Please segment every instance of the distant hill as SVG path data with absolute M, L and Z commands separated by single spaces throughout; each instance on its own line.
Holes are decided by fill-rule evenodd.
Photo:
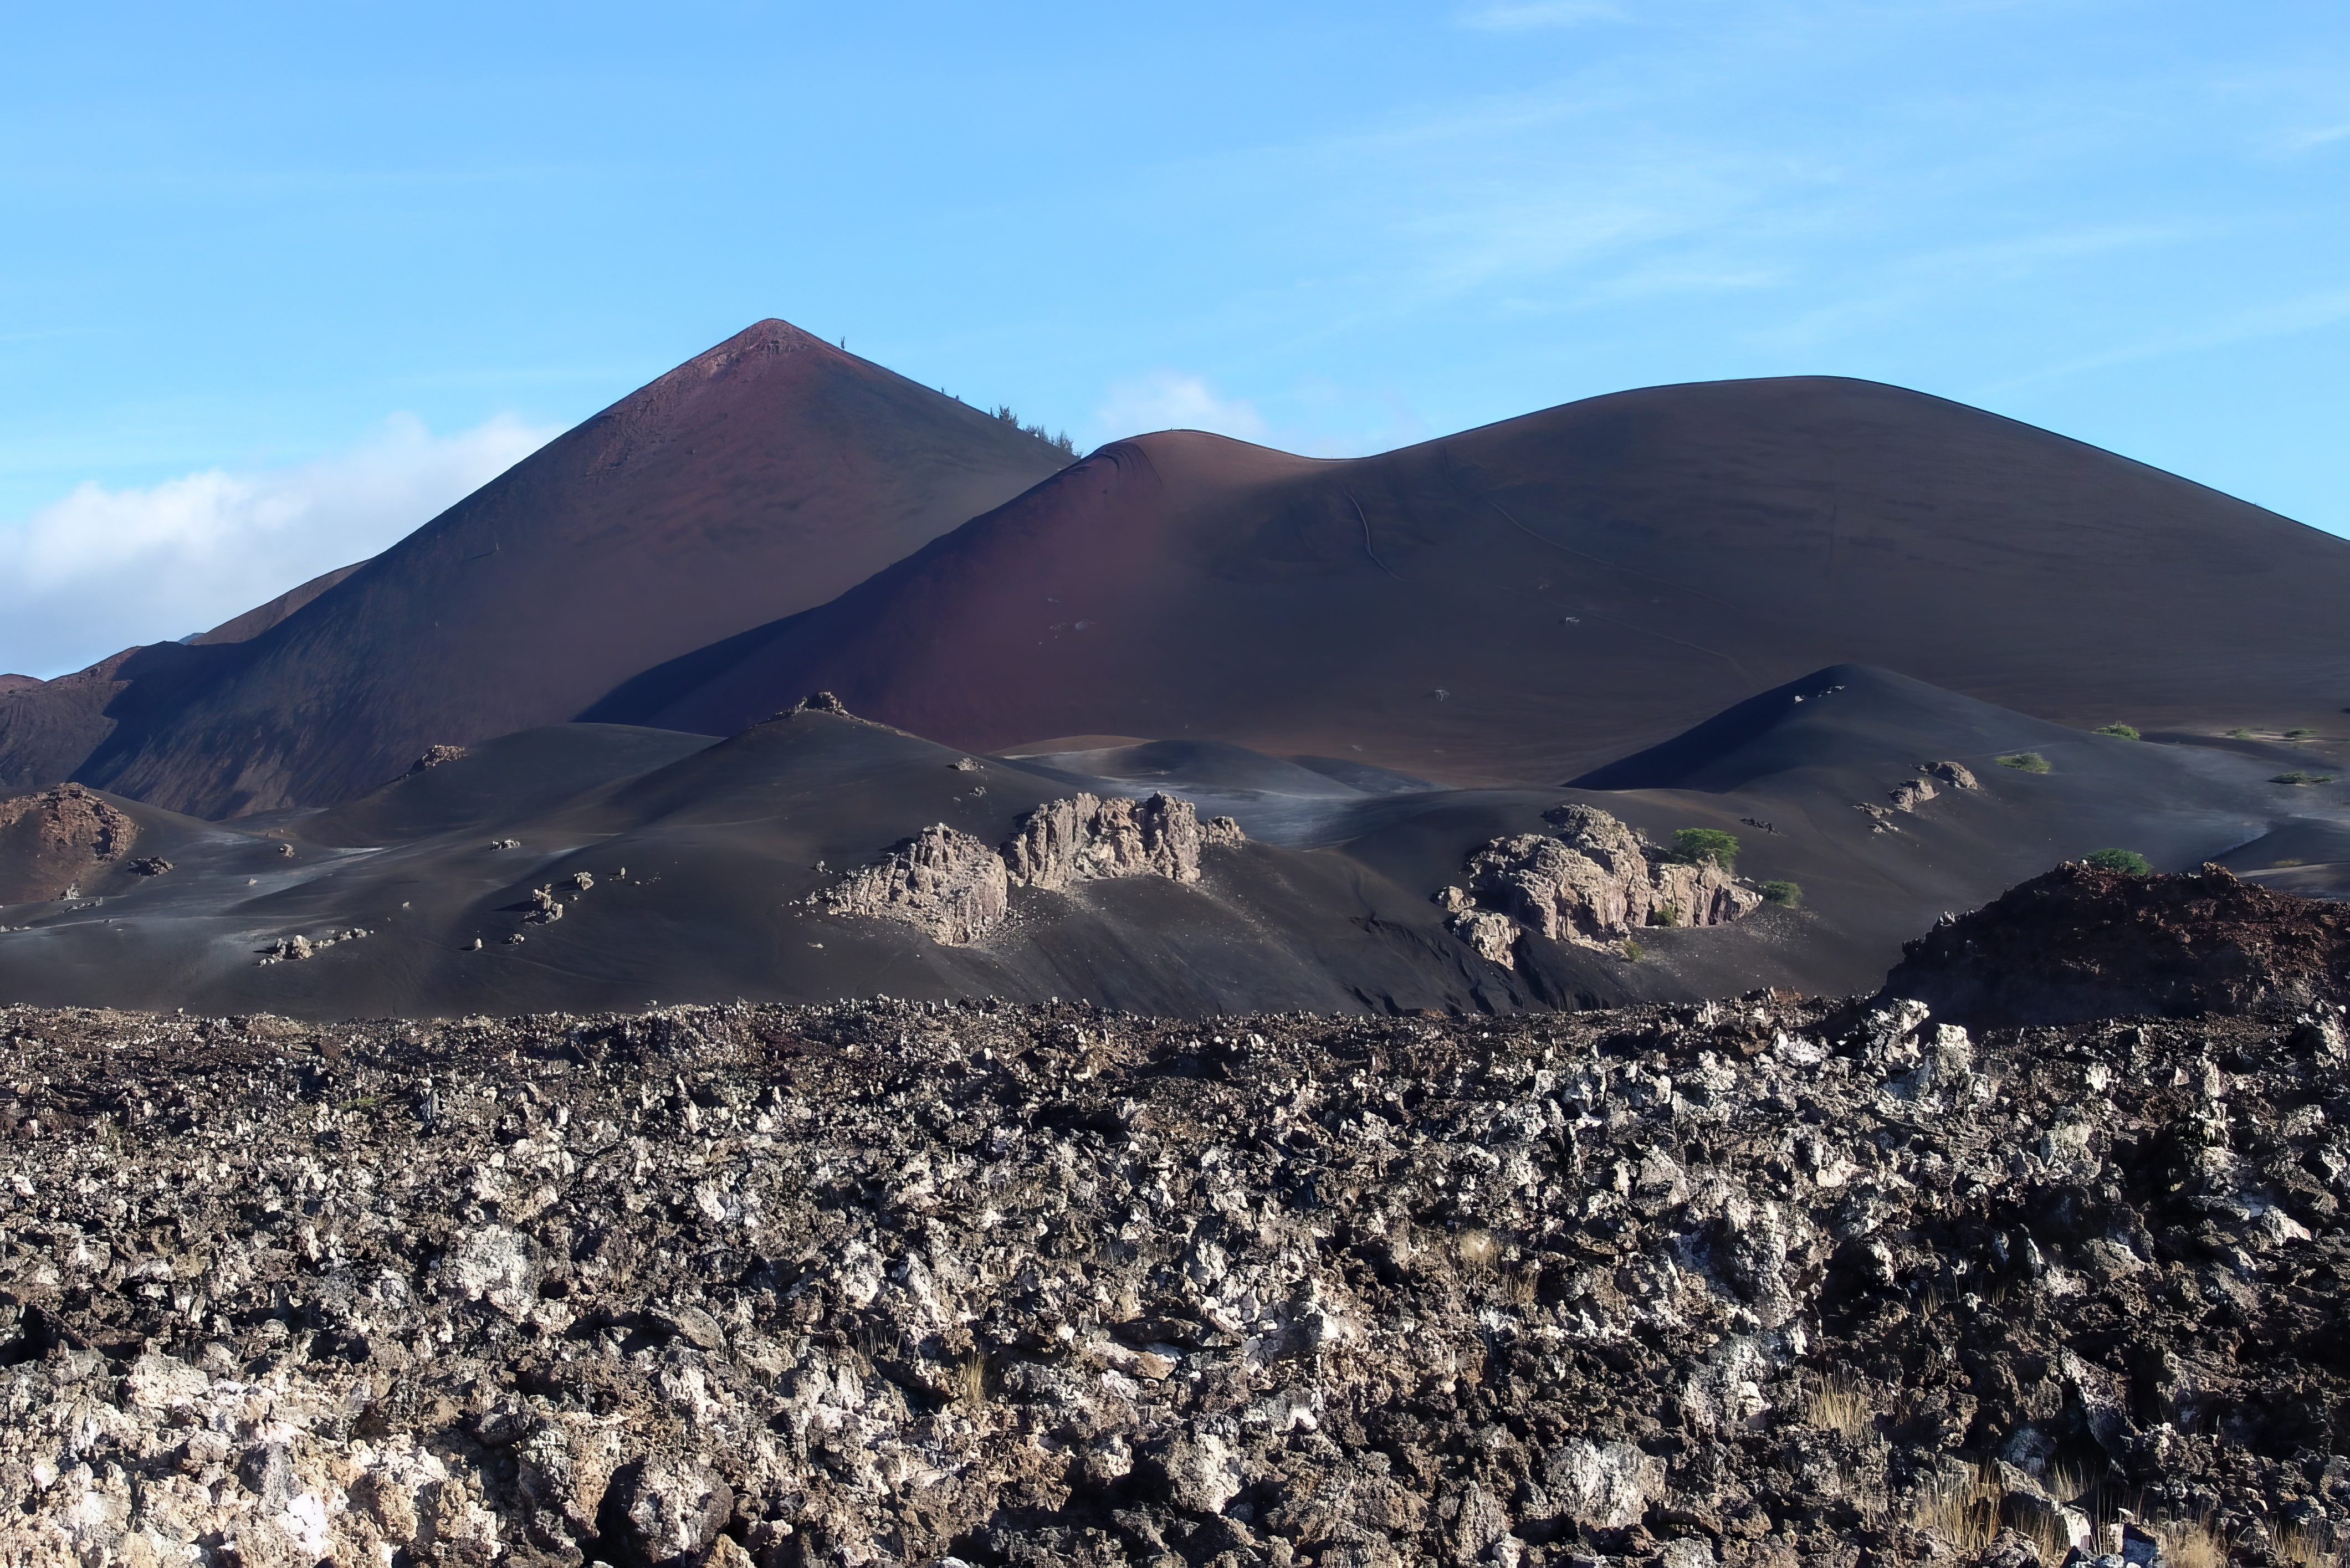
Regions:
M 1648 745 L 1752 692 L 1837 660 L 1865 661 L 2020 711 L 2078 726 L 2125 719 L 2144 727 L 2320 722 L 2350 703 L 2350 648 L 2337 609 L 2350 599 L 2350 543 L 2097 448 L 1942 400 L 1863 380 L 1803 378 L 1660 387 L 1588 400 L 1369 459 L 1319 462 L 1192 431 L 1119 441 L 827 605 L 708 646 L 623 683 L 585 716 L 727 733 L 810 689 L 836 690 L 857 711 L 962 747 L 1011 747 L 1039 736 L 1091 733 L 1222 739 L 1272 752 L 1350 757 L 1461 784 L 1559 779 Z
M 732 633 L 827 601 L 949 529 L 1047 478 L 1068 460 L 1048 442 L 777 321 L 764 321 L 689 362 L 570 431 L 276 623 L 236 641 L 132 650 L 78 677 L 0 696 L 0 788 L 33 786 L 67 776 L 177 810 L 210 817 L 350 798 L 400 772 L 428 744 L 468 742 L 571 716 L 634 672 Z

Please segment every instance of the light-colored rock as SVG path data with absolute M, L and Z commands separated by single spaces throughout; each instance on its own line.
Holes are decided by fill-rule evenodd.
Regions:
M 1664 1494 L 1666 1472 L 1663 1463 L 1627 1442 L 1595 1443 L 1577 1438 L 1560 1445 L 1544 1455 L 1542 1473 L 1544 1487 L 1575 1521 L 1597 1531 L 1621 1530 L 1639 1521 L 1651 1501 Z
M 942 945 L 968 945 L 1002 920 L 1009 909 L 1009 885 L 1003 858 L 979 839 L 941 824 L 926 829 L 891 850 L 881 863 L 856 870 L 819 897 L 829 914 L 888 919 L 912 925 Z
M 438 1289 L 444 1295 L 468 1301 L 485 1301 L 516 1321 L 525 1316 L 536 1303 L 538 1270 L 526 1238 L 504 1227 L 489 1224 L 469 1231 L 452 1246 L 442 1261 Z
M 1244 836 L 1232 817 L 1217 817 L 1202 825 L 1191 803 L 1161 793 L 1141 801 L 1082 794 L 1038 805 L 1021 819 L 1003 856 L 1014 884 L 1045 889 L 1063 888 L 1085 881 L 1149 875 L 1190 884 L 1200 878 L 1201 850 L 1211 846 L 1236 846 Z
M 1542 936 L 1593 947 L 1611 944 L 1652 922 L 1710 926 L 1738 919 L 1760 907 L 1763 899 L 1711 862 L 1690 865 L 1667 860 L 1646 846 L 1630 828 L 1603 810 L 1574 804 L 1546 814 L 1557 834 L 1529 834 L 1492 840 L 1468 858 L 1469 889 L 1482 907 L 1511 918 Z M 1455 921 L 1465 940 L 1470 932 Z
M 1471 909 L 1456 914 L 1448 923 L 1454 934 L 1482 957 L 1503 967 L 1515 970 L 1515 945 L 1523 931 L 1519 923 L 1507 915 Z

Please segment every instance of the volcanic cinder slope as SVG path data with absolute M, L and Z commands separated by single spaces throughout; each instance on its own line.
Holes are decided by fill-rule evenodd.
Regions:
M 1114 442 L 1085 461 L 776 323 L 764 323 L 615 406 L 373 561 L 296 589 L 195 641 L 134 649 L 81 674 L 0 693 L 0 796 L 70 775 L 103 798 L 16 811 L 17 838 L 50 846 L 1 894 L 0 996 L 37 1002 L 430 1014 L 870 994 L 1083 999 L 1167 1013 L 1291 1007 L 1494 1012 L 1704 998 L 1775 983 L 1834 994 L 1874 986 L 1910 936 L 2062 861 L 2122 845 L 2172 870 L 2211 861 L 2309 893 L 2350 887 L 2350 825 L 2330 740 L 2282 738 L 2289 725 L 2332 729 L 2350 680 L 2334 608 L 2350 596 L 2350 545 L 2109 453 L 1949 402 L 1870 383 L 1820 378 L 1668 387 L 1596 399 L 1363 461 L 1320 462 L 1181 431 Z M 1020 839 L 1092 811 L 1238 824 L 1182 873 L 1038 883 L 1020 873 Z M 1590 808 L 1645 836 L 1577 914 L 1531 891 Z M 1737 834 L 1743 886 L 1665 899 L 1661 850 L 1683 826 Z M 165 873 L 84 851 L 59 815 L 130 823 Z M 2088 732 L 2119 719 L 2164 744 Z
M 1319 462 L 1192 431 L 1120 441 L 827 605 L 647 671 L 588 711 L 589 718 L 729 732 L 811 689 L 837 691 L 856 711 L 958 746 L 993 749 L 1071 733 L 1216 737 L 1272 752 L 1351 756 L 1456 784 L 1552 782 L 1660 740 L 1739 699 L 1836 660 L 1865 662 L 2066 724 L 2311 723 L 2350 702 L 2350 647 L 2338 635 L 2338 607 L 2350 597 L 2350 544 L 2112 453 L 1951 402 L 1863 380 L 1805 378 L 1662 387 L 1592 399 L 1370 459 Z
M 927 541 L 1052 474 L 1066 458 L 1047 442 L 776 321 L 763 322 L 691 361 L 560 438 L 258 636 L 224 646 L 163 645 L 131 650 L 78 676 L 0 696 L 0 787 L 39 785 L 68 776 L 175 810 L 213 817 L 353 797 L 397 774 L 427 745 L 471 742 L 567 718 L 638 670 L 723 635 L 828 600 Z
M 2054 865 L 2118 841 L 2175 868 L 2309 834 L 2312 812 L 2340 811 L 2339 791 L 2274 784 L 2275 761 L 2216 748 L 2147 743 L 2070 730 L 1866 667 L 1836 666 L 1746 701 L 1676 742 L 1563 789 L 1449 789 L 1356 763 L 1289 762 L 1219 742 L 1163 742 L 1036 755 L 975 757 L 844 713 L 795 711 L 724 740 L 627 725 L 559 724 L 500 738 L 334 809 L 207 824 L 115 797 L 89 797 L 136 827 L 136 846 L 105 862 L 58 867 L 1 912 L 0 995 L 22 1001 L 333 1017 L 351 1012 L 439 1016 L 733 1000 L 803 1002 L 844 996 L 1064 998 L 1172 1014 L 1284 1008 L 1494 1012 L 1713 997 L 1771 983 L 1835 995 L 1874 987 L 1911 936 Z M 1478 931 L 1464 930 L 1445 891 L 1474 882 L 1469 862 L 1495 843 L 1549 838 L 1567 807 L 1599 808 L 1662 846 L 1689 826 L 1736 834 L 1748 889 L 1773 879 L 1801 885 L 1801 908 L 1763 907 L 1725 924 L 1638 929 L 1638 951 L 1545 930 L 1494 898 Z M 1002 886 L 1002 914 L 961 935 L 859 908 L 848 893 L 923 837 L 986 857 L 1017 844 L 1035 814 L 1089 796 L 1143 800 L 1163 792 L 1246 833 L 1202 853 L 1196 882 L 1141 874 L 1060 886 Z M 2049 771 L 2025 774 L 1995 759 L 2030 748 Z M 296 940 L 314 946 L 306 962 L 263 961 Z M 170 858 L 169 873 L 140 875 L 131 856 Z M 81 898 L 55 899 L 69 875 Z

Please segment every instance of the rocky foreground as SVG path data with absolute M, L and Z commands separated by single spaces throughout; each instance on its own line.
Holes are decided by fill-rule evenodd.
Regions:
M 2349 1072 L 2334 1012 L 2257 1021 L 2103 1023 L 1970 1039 L 1909 1005 L 1871 1012 L 1763 993 L 1717 1006 L 1498 1020 L 1280 1017 L 1173 1023 L 1085 1011 L 896 1003 L 334 1027 L 84 1012 L 0 1012 L 0 1557 L 13 1563 L 1987 1563 L 2314 1562 L 2350 1537 Z

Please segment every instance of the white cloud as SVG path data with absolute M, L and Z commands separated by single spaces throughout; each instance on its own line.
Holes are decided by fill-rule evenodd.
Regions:
M 2283 139 L 2284 149 L 2289 152 L 2295 153 L 2306 151 L 2350 139 L 2350 125 L 2337 125 L 2306 130 L 2292 133 Z
M 1162 370 L 1113 384 L 1095 415 L 1096 424 L 1111 438 L 1169 429 L 1200 430 L 1263 443 L 1270 433 L 1266 421 L 1249 400 L 1221 398 L 1202 377 Z
M 141 487 L 111 489 L 89 481 L 19 524 L 0 524 L 0 670 L 50 677 L 84 667 L 122 649 L 207 629 L 326 571 L 375 555 L 558 433 L 503 416 L 453 435 L 435 436 L 412 416 L 395 415 L 348 452 L 296 466 L 237 472 L 213 468 Z

